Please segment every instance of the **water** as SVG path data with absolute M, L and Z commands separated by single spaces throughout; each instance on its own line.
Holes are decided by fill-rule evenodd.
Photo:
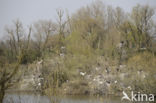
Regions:
M 49 101 L 48 97 L 44 96 L 42 96 L 39 94 L 33 94 L 27 93 L 29 94 L 25 93 L 10 93 L 12 94 L 7 94 L 4 99 L 4 103 L 50 103 L 50 99 Z
M 82 96 L 78 95 L 80 96 L 60 96 L 56 98 L 53 97 L 53 101 L 54 99 L 58 101 L 58 103 L 121 103 L 121 101 L 120 97 L 109 97 L 111 96 L 107 97 L 109 96 L 101 97 L 86 96 Z M 27 93 L 10 93 L 6 95 L 4 99 L 4 103 L 51 103 L 49 98 L 45 96 L 39 95 L 41 94 Z

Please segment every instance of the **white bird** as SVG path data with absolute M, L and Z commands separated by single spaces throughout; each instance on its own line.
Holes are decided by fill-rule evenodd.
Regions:
M 96 80 L 94 77 L 93 81 L 97 81 Z
M 126 99 L 130 101 L 132 100 L 128 97 L 127 93 L 125 93 L 124 91 L 122 92 L 124 96 L 123 96 L 121 100 Z
M 101 81 L 99 81 L 99 84 L 103 84 L 103 82 Z
M 117 79 L 114 83 L 116 84 L 117 83 Z
M 64 57 L 64 54 L 62 53 L 59 55 L 62 57 Z
M 65 49 L 64 45 L 63 47 L 62 45 L 61 49 Z
M 131 86 L 126 87 L 131 90 L 132 89 Z
M 119 48 L 123 47 L 122 46 L 122 43 L 120 43 L 116 46 Z
M 147 78 L 146 77 L 145 73 L 143 76 L 143 79 Z
M 84 72 L 80 72 L 80 75 L 84 76 L 86 73 L 87 72 L 82 73 Z
M 43 80 L 44 78 L 43 77 L 39 77 L 39 79 Z
M 120 65 L 119 68 L 121 68 L 121 69 L 126 67 L 126 65 Z
M 97 71 L 101 69 L 98 67 L 95 68 Z
M 40 64 L 44 61 L 42 60 L 37 63 Z
M 41 83 L 38 83 L 38 86 L 41 86 Z
M 106 84 L 109 88 L 110 86 L 110 81 L 106 81 Z
M 142 47 L 144 48 L 140 48 L 140 50 L 146 50 L 148 48 Z

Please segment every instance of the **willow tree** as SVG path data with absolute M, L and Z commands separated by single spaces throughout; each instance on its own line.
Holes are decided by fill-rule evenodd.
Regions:
M 131 14 L 132 22 L 134 25 L 135 26 L 138 37 L 139 44 L 139 48 L 149 48 L 151 45 L 152 38 L 151 37 L 151 31 L 153 26 L 153 22 L 152 17 L 154 14 L 154 10 L 150 7 L 147 5 L 144 6 L 138 5 L 135 7 L 134 7 Z
M 15 64 L 11 64 L 5 63 L 7 64 L 1 64 L 0 67 L 0 103 L 3 103 L 4 95 L 5 95 L 5 91 L 11 86 L 13 85 L 10 83 L 11 81 L 17 73 L 19 69 L 19 67 L 21 63 L 23 55 L 21 52 L 20 55 L 19 55 L 17 60 Z
M 49 44 L 48 46 L 48 43 L 51 37 L 54 33 L 56 31 L 56 27 L 55 23 L 51 22 L 53 21 L 47 20 L 40 20 L 36 22 L 35 21 L 33 28 L 33 34 L 36 48 L 38 51 L 39 55 L 42 55 L 42 52 L 46 50 L 46 48 L 50 46 Z
M 3 43 L 4 46 L 1 49 L 2 56 L 1 54 L 0 56 L 1 60 L 0 61 L 0 103 L 2 103 L 4 98 L 5 92 L 8 88 L 14 85 L 13 80 L 17 81 L 19 81 L 14 78 L 17 74 L 19 70 L 20 64 L 22 64 L 26 54 L 29 47 L 30 42 L 31 28 L 29 28 L 29 30 L 28 34 L 26 38 L 24 38 L 25 34 L 22 24 L 19 20 L 18 20 L 14 22 L 13 28 L 7 28 L 6 31 L 8 33 L 8 37 L 10 37 L 5 41 Z M 13 59 L 11 60 L 9 60 L 10 58 L 8 54 L 9 54 L 12 53 Z M 6 53 L 7 52 L 9 53 Z

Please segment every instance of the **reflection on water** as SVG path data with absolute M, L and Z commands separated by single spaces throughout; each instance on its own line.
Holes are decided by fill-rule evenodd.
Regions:
M 50 103 L 50 99 L 49 101 L 48 97 L 44 96 L 39 95 L 41 94 L 37 94 L 23 93 L 10 93 L 12 94 L 7 94 L 4 99 L 4 103 Z
M 45 96 L 41 96 L 40 94 L 26 93 L 11 93 L 9 94 L 8 94 L 5 96 L 4 103 L 50 103 L 50 102 L 49 98 Z M 121 103 L 121 101 L 119 97 L 113 98 L 115 97 L 100 97 L 100 98 L 88 96 L 65 96 L 63 97 L 57 97 L 57 98 L 59 101 L 59 103 Z

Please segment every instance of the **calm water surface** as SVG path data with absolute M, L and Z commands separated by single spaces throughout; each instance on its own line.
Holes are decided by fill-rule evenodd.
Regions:
M 58 97 L 57 98 L 57 99 L 53 97 L 53 101 L 55 99 L 60 103 L 122 103 L 120 97 L 111 97 L 109 96 L 105 97 L 107 96 L 103 97 L 83 96 L 60 96 Z M 36 93 L 37 94 L 31 93 L 10 93 L 6 95 L 4 99 L 4 103 L 51 103 L 49 98 L 46 96 L 41 95 Z

